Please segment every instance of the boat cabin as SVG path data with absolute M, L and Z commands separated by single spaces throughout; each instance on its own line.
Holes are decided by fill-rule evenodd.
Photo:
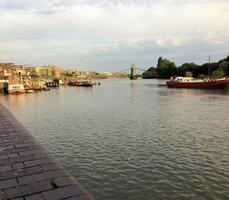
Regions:
M 193 78 L 191 77 L 175 77 L 174 81 L 181 82 L 189 82 L 193 80 Z

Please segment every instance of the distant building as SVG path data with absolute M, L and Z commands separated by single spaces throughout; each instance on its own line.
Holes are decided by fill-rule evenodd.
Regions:
M 76 70 L 64 70 L 63 73 L 63 75 L 68 77 L 83 78 L 81 79 L 91 77 L 95 72 L 84 71 Z
M 60 67 L 59 66 L 51 65 L 47 65 L 49 66 L 44 66 L 34 67 L 33 76 L 35 72 L 35 76 L 36 75 L 43 78 L 60 78 L 62 73 L 62 71 Z
M 54 67 L 53 69 L 53 73 L 54 77 L 59 79 L 61 77 L 62 71 L 60 67 Z

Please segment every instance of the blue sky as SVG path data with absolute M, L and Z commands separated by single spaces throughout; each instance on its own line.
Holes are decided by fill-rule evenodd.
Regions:
M 174 61 L 179 65 L 184 62 L 188 62 L 192 61 L 198 63 L 207 62 L 209 52 L 212 56 L 212 61 L 217 60 L 229 54 L 229 25 L 228 27 L 229 14 L 228 10 L 229 6 L 229 0 L 0 0 L 0 62 L 10 62 L 33 65 L 56 64 L 66 68 L 75 68 L 85 70 L 108 71 L 118 71 L 128 67 L 133 63 L 142 68 L 146 68 L 156 64 L 159 56 L 165 57 Z

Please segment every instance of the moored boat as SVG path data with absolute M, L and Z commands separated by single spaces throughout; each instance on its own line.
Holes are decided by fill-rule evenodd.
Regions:
M 33 93 L 35 91 L 32 89 L 28 89 L 27 88 L 26 93 Z
M 89 87 L 91 87 L 95 84 L 90 80 L 72 80 L 74 81 L 69 81 L 68 85 L 73 86 Z
M 197 79 L 190 77 L 171 77 L 166 83 L 169 88 L 181 88 L 206 89 L 222 89 L 226 88 L 229 84 L 229 80 L 228 78 L 214 79 Z
M 23 84 L 21 83 L 14 83 L 10 84 L 9 82 L 7 92 L 9 94 L 18 94 L 25 93 L 25 89 Z
M 44 85 L 43 90 L 46 91 L 50 91 L 51 89 L 52 88 L 45 86 L 47 85 Z

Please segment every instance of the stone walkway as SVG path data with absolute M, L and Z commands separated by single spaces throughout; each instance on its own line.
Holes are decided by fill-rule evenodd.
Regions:
M 80 185 L 44 148 L 43 146 L 39 144 L 36 140 L 17 120 L 4 106 L 0 104 L 0 200 L 14 199 L 15 200 L 57 200 L 61 199 L 76 200 L 94 200 L 94 198 L 83 188 Z

